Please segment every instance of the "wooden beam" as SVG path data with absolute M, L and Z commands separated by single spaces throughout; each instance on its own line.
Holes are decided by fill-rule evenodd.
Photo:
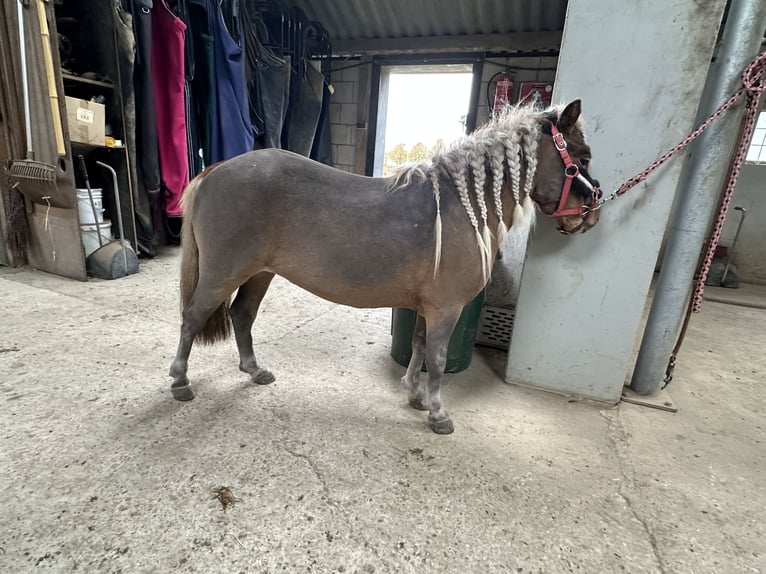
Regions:
M 456 52 L 500 52 L 557 50 L 561 45 L 562 31 L 552 32 L 532 32 L 497 34 L 439 36 L 335 40 L 333 44 L 333 55 L 364 54 L 370 55 Z

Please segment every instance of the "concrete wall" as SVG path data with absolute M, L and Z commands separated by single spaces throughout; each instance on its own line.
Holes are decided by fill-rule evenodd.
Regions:
M 766 218 L 766 165 L 745 164 L 740 174 L 723 231 L 720 244 L 730 246 L 741 216 L 740 212 L 734 210 L 735 205 L 747 208 L 747 214 L 733 253 L 733 260 L 738 269 L 740 281 L 766 285 L 766 226 L 764 222 Z
M 679 156 L 652 175 L 649 184 L 642 184 L 603 210 L 599 225 L 585 235 L 573 237 L 559 236 L 550 220 L 540 218 L 530 244 L 521 285 L 505 380 L 611 402 L 618 401 L 633 359 L 633 351 L 648 290 L 670 210 L 683 158 Z M 693 3 L 638 2 L 626 4 L 610 0 L 569 0 L 553 100 L 582 99 L 588 137 L 593 150 L 592 172 L 608 192 L 642 169 L 691 131 L 702 91 L 725 1 L 709 0 Z

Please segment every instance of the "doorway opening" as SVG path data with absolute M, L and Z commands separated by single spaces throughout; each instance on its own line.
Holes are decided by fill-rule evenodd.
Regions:
M 391 175 L 401 168 L 427 161 L 440 146 L 445 146 L 465 135 L 466 119 L 469 113 L 473 75 L 472 64 L 443 64 L 439 65 L 417 65 L 383 66 L 381 70 L 378 114 L 373 175 L 378 177 Z

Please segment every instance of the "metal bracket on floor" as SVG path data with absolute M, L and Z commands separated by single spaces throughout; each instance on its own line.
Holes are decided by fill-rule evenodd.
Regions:
M 677 412 L 678 408 L 665 390 L 660 390 L 651 395 L 639 395 L 628 387 L 624 387 L 622 391 L 621 401 L 642 406 L 670 412 Z

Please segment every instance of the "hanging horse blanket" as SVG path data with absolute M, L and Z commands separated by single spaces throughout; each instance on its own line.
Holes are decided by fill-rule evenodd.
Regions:
M 152 73 L 155 101 L 160 162 L 162 179 L 166 190 L 166 212 L 169 217 L 180 217 L 183 213 L 180 203 L 181 195 L 188 182 L 189 169 L 188 160 L 185 97 L 184 47 L 186 26 L 183 21 L 173 14 L 164 0 L 155 3 L 152 15 Z
M 215 102 L 215 116 L 212 121 L 210 160 L 212 164 L 252 150 L 254 141 L 245 79 L 245 56 L 243 48 L 237 43 L 227 28 L 221 8 L 216 0 L 191 0 L 191 4 L 204 7 L 209 19 L 209 29 L 213 37 Z

